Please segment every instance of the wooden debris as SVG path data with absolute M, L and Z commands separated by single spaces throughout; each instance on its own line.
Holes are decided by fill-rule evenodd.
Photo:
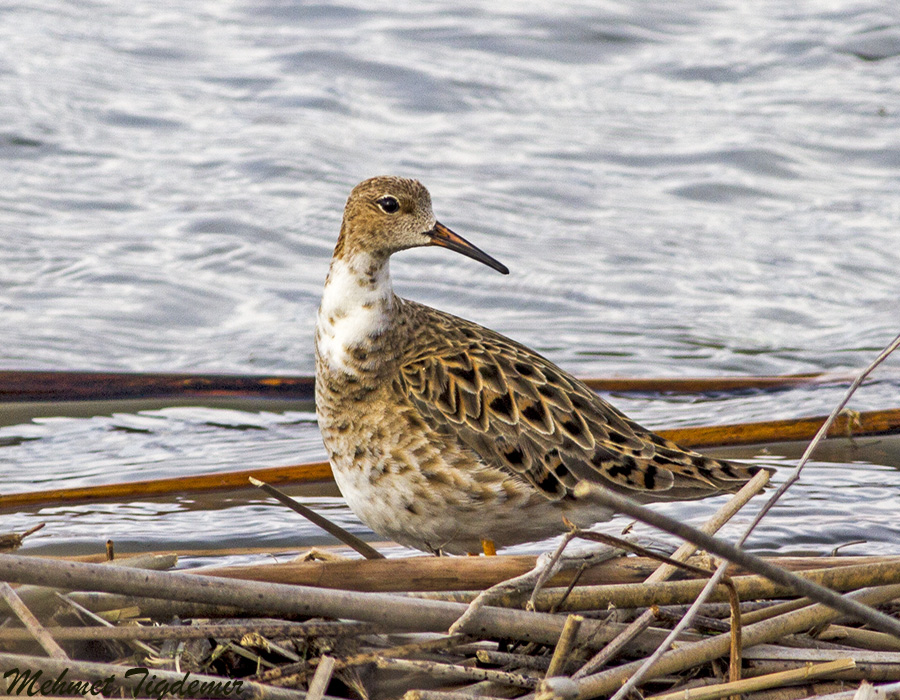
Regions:
M 172 397 L 189 398 L 229 397 L 234 398 L 262 398 L 310 401 L 314 399 L 314 376 L 269 376 L 169 373 L 145 373 L 5 370 L 0 372 L 0 401 L 8 402 L 81 401 L 108 401 L 116 399 L 148 399 Z M 845 382 L 849 375 L 836 373 L 805 373 L 792 375 L 678 378 L 588 378 L 583 381 L 596 390 L 626 392 L 704 393 L 774 389 Z
M 431 592 L 450 591 L 454 593 L 420 596 L 428 599 L 470 602 L 479 591 L 533 571 L 538 563 L 535 555 L 504 555 L 495 557 L 444 557 L 416 556 L 376 560 L 348 559 L 338 562 L 300 561 L 202 568 L 190 571 L 203 575 L 347 590 L 390 592 Z M 658 580 L 644 583 L 658 567 L 658 562 L 642 557 L 612 558 L 605 561 L 586 557 L 590 565 L 579 577 L 573 600 L 568 605 L 574 610 L 591 605 L 590 600 L 596 600 L 596 609 L 605 609 L 610 603 L 619 607 L 646 607 L 651 604 L 672 605 L 690 602 L 703 584 L 693 580 L 660 585 Z M 847 557 L 781 557 L 767 559 L 790 571 L 803 572 L 817 582 L 833 587 L 844 580 L 848 590 L 855 589 L 853 574 L 864 576 L 874 566 L 888 580 L 894 570 L 900 571 L 900 557 Z M 777 593 L 790 594 L 792 589 L 776 586 L 759 577 L 744 577 L 749 571 L 740 567 L 730 567 L 728 573 L 741 586 L 751 586 L 752 591 L 738 590 L 744 600 L 777 597 Z M 566 586 L 574 580 L 575 572 L 569 571 L 554 576 L 547 584 L 552 587 Z M 538 595 L 538 609 L 548 609 L 557 600 L 559 592 Z M 514 605 L 514 597 L 501 598 L 499 604 Z M 841 574 L 842 568 L 858 567 Z M 722 595 L 718 599 L 725 602 L 728 596 Z M 643 584 L 625 586 L 619 584 Z
M 381 559 L 385 557 L 372 547 L 345 529 L 332 522 L 270 485 L 252 475 L 249 479 L 251 484 L 263 490 L 281 503 L 310 521 L 353 549 L 367 559 Z
M 322 700 L 329 683 L 330 683 L 335 664 L 335 659 L 330 656 L 322 656 L 320 659 L 314 675 L 308 687 L 307 700 Z
M 44 527 L 46 523 L 39 523 L 39 524 L 22 533 L 4 533 L 0 534 L 0 552 L 9 552 L 14 551 L 20 547 L 26 537 L 38 531 Z
M 248 480 L 251 476 L 271 484 L 302 483 L 332 481 L 332 472 L 327 461 L 308 464 L 266 468 L 183 477 L 175 477 L 41 491 L 0 495 L 0 510 L 52 504 L 94 502 L 113 499 L 130 500 L 145 500 L 149 498 L 204 492 L 229 491 L 251 487 Z
M 238 639 L 253 631 L 264 635 L 291 638 L 337 637 L 351 635 L 355 636 L 375 633 L 377 628 L 371 624 L 343 622 L 290 622 L 279 620 L 257 620 L 253 622 L 213 623 L 200 623 L 192 625 L 134 625 L 103 627 L 64 627 L 58 626 L 44 628 L 56 641 L 128 641 L 132 640 L 147 641 L 185 640 L 218 637 L 229 639 Z M 26 641 L 31 638 L 31 633 L 25 629 L 5 627 L 0 629 L 0 644 L 19 641 Z
M 715 700 L 732 695 L 775 687 L 799 681 L 803 681 L 826 676 L 832 673 L 855 668 L 855 661 L 851 658 L 844 658 L 822 664 L 808 665 L 799 669 L 781 672 L 749 679 L 696 689 L 652 696 L 647 700 Z
M 546 674 L 547 678 L 555 676 L 562 672 L 564 666 L 569 657 L 575 642 L 580 627 L 584 620 L 582 616 L 574 614 L 570 614 L 567 619 L 559 640 L 556 646 L 548 668 Z
M 82 602 L 160 596 L 231 610 L 244 609 L 245 620 L 199 621 L 189 625 L 135 623 L 108 627 L 62 627 L 40 622 L 49 637 L 70 646 L 79 640 L 136 641 L 166 643 L 214 640 L 219 660 L 185 667 L 179 676 L 172 671 L 154 670 L 160 682 L 173 682 L 187 670 L 193 678 L 220 678 L 209 671 L 241 668 L 256 697 L 286 700 L 304 688 L 314 697 L 360 697 L 351 687 L 392 688 L 399 695 L 446 700 L 488 692 L 493 696 L 532 693 L 534 698 L 602 697 L 611 693 L 638 661 L 629 660 L 649 652 L 666 632 L 652 627 L 640 631 L 635 640 L 620 649 L 624 657 L 602 673 L 576 673 L 580 665 L 572 656 L 576 648 L 583 659 L 618 635 L 626 625 L 595 620 L 580 614 L 551 614 L 488 606 L 479 611 L 466 635 L 447 635 L 443 633 L 466 606 L 459 603 L 425 600 L 391 594 L 342 591 L 124 568 L 125 559 L 100 565 L 1 555 L 0 579 L 30 582 L 26 590 L 38 590 L 34 582 L 95 591 L 69 595 Z M 840 614 L 819 604 L 788 610 L 794 606 L 783 603 L 743 615 L 741 680 L 737 684 L 717 682 L 688 690 L 676 687 L 667 692 L 662 678 L 670 684 L 690 669 L 701 669 L 716 659 L 728 659 L 731 634 L 726 632 L 707 639 L 694 635 L 666 654 L 644 685 L 658 694 L 703 699 L 746 693 L 777 693 L 768 700 L 792 700 L 776 694 L 790 683 L 807 683 L 813 676 L 824 679 L 867 679 L 878 684 L 900 678 L 900 652 L 889 649 L 894 637 L 865 638 L 873 633 L 846 624 L 828 628 Z M 873 606 L 900 599 L 900 584 L 865 586 L 891 576 L 896 560 L 845 567 L 822 567 L 812 572 L 833 584 L 854 583 L 865 589 L 851 595 Z M 789 636 L 814 628 L 835 639 L 862 639 L 888 647 L 882 650 L 798 648 L 804 637 Z M 104 678 L 125 667 L 106 664 L 88 666 L 77 656 L 70 661 L 41 657 L 45 675 L 53 673 L 51 661 L 66 662 L 88 680 Z M 27 629 L 0 628 L 0 646 L 25 651 L 33 636 Z M 428 635 L 396 645 L 383 644 L 395 630 L 430 630 Z M 283 617 L 336 616 L 341 621 L 290 622 Z M 0 670 L 8 669 L 13 659 L 36 657 L 0 655 Z M 756 589 L 755 584 L 744 590 L 784 596 L 778 588 Z M 499 557 L 481 557 L 476 561 L 490 567 Z M 253 638 L 257 640 L 247 649 L 236 642 Z M 639 590 L 649 583 L 628 584 Z M 272 669 L 256 675 L 257 667 Z M 339 568 L 346 562 L 328 562 Z M 521 646 L 509 648 L 515 638 Z
M 67 660 L 68 656 L 24 603 L 8 582 L 0 581 L 0 596 L 19 619 L 32 637 L 36 640 L 51 658 L 63 660 Z
M 136 571 L 114 566 L 41 560 L 35 558 L 0 554 L 0 580 L 27 583 L 37 583 L 57 587 L 79 588 L 152 597 L 173 597 L 180 601 L 234 606 L 254 613 L 337 617 L 377 623 L 388 629 L 416 631 L 445 631 L 467 608 L 462 604 L 416 599 L 387 594 L 328 590 L 309 587 L 220 579 L 183 573 Z M 547 644 L 557 644 L 565 619 L 551 614 L 491 607 L 482 609 L 473 620 L 472 631 L 496 637 Z M 581 643 L 595 644 L 610 633 L 608 627 L 592 620 L 585 620 L 578 639 Z
M 394 670 L 413 674 L 422 673 L 449 682 L 456 682 L 468 680 L 486 680 L 522 688 L 533 689 L 537 687 L 538 680 L 528 676 L 513 673 L 476 668 L 454 664 L 448 664 L 430 661 L 418 660 L 405 660 L 385 658 L 378 658 L 375 663 L 378 668 Z

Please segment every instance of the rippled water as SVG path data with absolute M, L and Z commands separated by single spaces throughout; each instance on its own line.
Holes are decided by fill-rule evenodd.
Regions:
M 347 192 L 359 179 L 384 172 L 420 177 L 431 189 L 438 218 L 510 266 L 509 278 L 440 250 L 399 254 L 392 268 L 398 292 L 505 331 L 580 376 L 766 374 L 860 368 L 899 330 L 900 12 L 879 2 L 519 3 L 436 2 L 376 9 L 368 3 L 216 2 L 48 3 L 0 5 L 0 368 L 311 373 L 313 319 Z M 300 462 L 323 457 L 310 414 L 250 414 L 197 408 L 83 419 L 52 418 L 0 429 L 0 475 L 5 492 Z M 99 549 L 109 536 L 123 547 L 307 542 L 317 536 L 261 499 L 237 502 L 215 499 L 68 507 L 0 517 L 2 531 L 48 521 L 29 546 Z M 819 464 L 811 468 L 786 505 L 771 515 L 755 543 L 766 549 L 824 551 L 847 540 L 868 539 L 853 551 L 900 551 L 898 470 L 878 465 Z M 737 397 L 614 397 L 619 407 L 654 427 L 827 414 L 842 392 L 831 387 Z M 858 410 L 898 406 L 897 360 L 881 375 L 894 378 L 863 390 L 851 405 Z M 686 518 L 699 519 L 714 503 L 667 507 Z M 313 500 L 345 522 L 353 519 L 336 498 Z

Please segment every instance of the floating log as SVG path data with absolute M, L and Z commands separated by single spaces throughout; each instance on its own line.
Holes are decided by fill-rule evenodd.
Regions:
M 305 401 L 314 401 L 314 376 L 265 376 L 218 374 L 3 370 L 0 374 L 0 402 L 51 401 L 107 401 L 121 399 L 149 399 L 173 397 L 236 397 L 286 399 Z M 614 392 L 678 393 L 708 393 L 781 389 L 803 386 L 852 382 L 853 375 L 838 373 L 804 373 L 775 376 L 747 376 L 660 378 L 587 378 L 582 380 L 594 390 Z
M 0 402 L 49 401 L 105 401 L 127 399 L 148 399 L 174 397 L 244 397 L 288 399 L 311 402 L 314 398 L 314 377 L 255 376 L 220 374 L 93 372 L 65 371 L 7 371 L 0 371 Z
M 135 412 L 175 406 L 199 405 L 233 410 L 262 411 L 312 410 L 314 403 L 314 378 L 309 376 L 265 376 L 216 374 L 1 370 L 0 375 L 0 425 L 12 425 L 47 416 L 85 417 L 123 412 Z M 836 373 L 809 373 L 777 376 L 750 376 L 671 378 L 585 378 L 585 382 L 596 391 L 675 394 L 680 393 L 714 394 L 780 390 L 800 386 L 810 386 L 851 382 L 852 376 Z
M 162 478 L 129 482 L 21 493 L 0 496 L 0 510 L 52 504 L 88 502 L 107 500 L 120 500 L 127 501 L 180 495 L 255 488 L 250 485 L 249 478 L 254 477 L 271 484 L 305 483 L 332 481 L 331 467 L 326 461 L 307 464 L 265 468 L 191 476 Z
M 195 573 L 220 577 L 349 590 L 390 592 L 409 591 L 467 591 L 480 590 L 531 571 L 537 562 L 535 555 L 504 555 L 488 557 L 443 557 L 419 556 L 377 560 L 351 559 L 340 561 L 303 561 L 195 569 Z M 582 573 L 579 578 L 579 588 L 571 595 L 585 595 L 589 590 L 584 586 L 630 584 L 641 583 L 639 591 L 654 591 L 646 596 L 655 602 L 663 599 L 657 589 L 686 589 L 677 602 L 690 601 L 696 596 L 696 586 L 687 581 L 653 584 L 642 583 L 659 566 L 659 562 L 645 557 L 622 557 L 598 564 Z M 888 565 L 900 571 L 900 557 L 848 557 L 780 557 L 767 559 L 786 569 L 797 572 L 825 569 L 836 571 L 845 567 L 857 566 L 856 575 L 864 575 L 878 565 Z M 563 572 L 553 579 L 552 585 L 565 586 L 573 579 L 574 572 Z M 745 570 L 733 566 L 728 572 L 733 576 L 747 574 Z M 861 586 L 857 581 L 840 588 Z M 638 605 L 647 605 L 646 600 L 640 600 Z
M 813 438 L 825 421 L 826 416 L 716 426 L 679 428 L 657 431 L 662 435 L 684 446 L 695 448 L 745 445 L 794 441 L 807 441 Z M 900 408 L 839 415 L 826 436 L 832 438 L 842 437 L 851 438 L 893 434 L 900 433 Z

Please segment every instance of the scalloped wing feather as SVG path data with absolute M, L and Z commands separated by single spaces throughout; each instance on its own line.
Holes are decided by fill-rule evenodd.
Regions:
M 415 341 L 407 346 L 415 351 L 401 364 L 401 380 L 405 393 L 429 424 L 441 432 L 454 435 L 484 461 L 526 481 L 552 500 L 564 498 L 583 480 L 624 491 L 639 500 L 657 501 L 698 498 L 741 487 L 759 468 L 712 459 L 683 448 L 643 428 L 597 396 L 590 388 L 531 350 L 488 329 L 431 308 L 405 301 Z M 415 329 L 428 329 L 428 343 Z

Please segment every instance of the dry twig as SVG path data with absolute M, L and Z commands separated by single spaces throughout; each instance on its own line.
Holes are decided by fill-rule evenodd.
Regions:
M 576 636 L 584 619 L 581 615 L 570 614 L 567 619 L 558 643 L 555 649 L 546 673 L 547 678 L 558 675 L 562 670 L 572 650 Z
M 813 665 L 808 665 L 803 668 L 732 682 L 652 696 L 646 700 L 715 700 L 732 695 L 776 687 L 794 682 L 808 680 L 828 675 L 835 672 L 855 668 L 855 661 L 849 657 L 834 661 Z
M 46 523 L 40 523 L 22 533 L 4 533 L 0 534 L 0 551 L 13 551 L 19 548 L 22 544 L 24 539 L 28 536 L 36 532 L 45 527 Z
M 0 596 L 20 620 L 30 634 L 40 645 L 51 658 L 65 660 L 69 658 L 65 652 L 57 643 L 27 606 L 23 602 L 14 589 L 6 582 L 0 582 Z
M 424 673 L 443 680 L 455 682 L 467 680 L 485 680 L 521 688 L 532 689 L 537 688 L 538 680 L 531 677 L 513 673 L 423 660 L 408 660 L 380 658 L 375 661 L 377 668 L 390 669 L 410 673 Z
M 358 537 L 307 507 L 276 488 L 255 477 L 249 476 L 250 483 L 266 492 L 288 508 L 301 515 L 339 540 L 352 548 L 367 559 L 384 559 L 383 555 Z
M 319 661 L 313 678 L 309 685 L 306 700 L 322 700 L 326 690 L 330 682 L 335 665 L 335 658 L 328 656 L 322 656 Z

